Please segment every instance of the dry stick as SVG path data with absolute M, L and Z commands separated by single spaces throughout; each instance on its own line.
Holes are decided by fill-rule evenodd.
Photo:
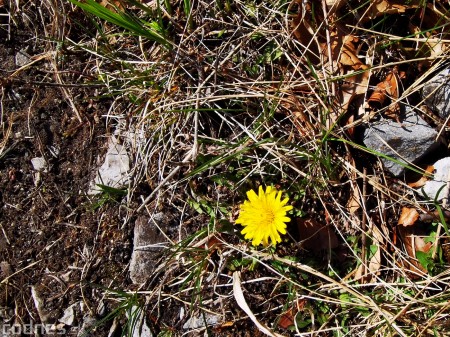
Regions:
M 362 252 L 361 250 L 362 258 L 361 256 L 362 264 L 362 269 L 363 281 L 365 277 L 367 272 L 367 237 L 366 233 L 367 227 L 367 222 L 366 203 L 367 181 L 366 176 L 367 178 L 367 170 L 365 166 L 363 169 L 363 187 L 361 199 L 362 199 L 362 207 L 363 211 L 362 218 Z
M 330 36 L 329 25 L 328 20 L 327 5 L 325 0 L 322 0 L 322 7 L 324 15 L 324 19 L 326 34 L 327 45 L 328 61 L 330 64 L 331 72 L 334 73 L 333 64 L 333 60 L 331 48 L 331 41 Z M 331 87 L 332 97 L 335 97 L 336 93 L 336 89 L 335 88 L 336 83 L 337 82 L 333 81 L 331 83 Z M 326 80 L 324 84 L 327 84 Z M 324 75 L 326 76 L 325 72 Z
M 25 270 L 32 267 L 37 264 L 41 262 L 43 260 L 41 259 L 37 261 L 36 261 L 9 275 L 2 280 L 0 281 L 0 285 L 2 284 L 6 284 L 9 279 Z
M 79 112 L 73 101 L 72 97 L 70 95 L 69 91 L 64 86 L 60 86 L 61 91 L 65 97 L 66 101 L 68 102 L 76 116 L 80 123 L 83 121 Z M 53 57 L 51 60 L 51 64 L 54 70 L 54 74 L 55 76 L 56 82 L 61 85 L 63 82 L 59 74 L 58 66 L 57 65 L 56 61 Z

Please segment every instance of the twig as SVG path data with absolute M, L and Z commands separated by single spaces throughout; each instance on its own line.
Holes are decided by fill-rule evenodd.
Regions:
M 0 281 L 0 284 L 4 284 L 5 283 L 11 278 L 15 275 L 16 275 L 25 270 L 32 267 L 37 264 L 41 262 L 42 260 L 43 259 L 36 261 L 21 269 L 15 272 L 10 275 L 7 276 L 7 277 Z
M 367 227 L 367 221 L 366 204 L 367 182 L 367 170 L 364 166 L 363 173 L 363 187 L 361 199 L 362 203 L 362 208 L 363 212 L 362 217 L 362 248 L 361 252 L 362 256 L 361 258 L 362 262 L 362 270 L 363 280 L 366 275 L 367 269 L 367 237 L 366 233 Z

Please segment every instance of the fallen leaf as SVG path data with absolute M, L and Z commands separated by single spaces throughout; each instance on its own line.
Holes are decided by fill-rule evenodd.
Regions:
M 402 210 L 400 217 L 398 221 L 398 225 L 402 225 L 405 227 L 413 225 L 417 220 L 419 218 L 419 214 L 416 209 L 413 208 L 403 207 Z
M 359 42 L 359 40 L 356 36 L 352 35 L 345 35 L 347 36 L 340 37 L 343 41 L 342 46 L 340 51 L 339 64 L 349 66 L 354 70 L 365 70 L 370 68 L 360 60 L 357 55 L 357 50 L 355 44 Z
M 407 253 L 410 258 L 408 261 L 400 260 L 399 261 L 402 265 L 402 267 L 413 272 L 411 277 L 416 277 L 427 274 L 427 271 L 416 258 L 416 252 L 419 251 L 426 253 L 432 248 L 432 242 L 426 243 L 422 237 L 425 236 L 425 233 L 415 227 L 405 227 L 399 226 L 398 229 L 399 234 L 404 244 Z
M 290 6 L 297 3 L 298 9 L 298 15 L 295 16 L 291 23 L 291 27 L 294 35 L 304 48 L 304 55 L 308 60 L 314 64 L 318 64 L 320 61 L 318 44 L 316 43 L 317 39 L 317 35 L 311 25 L 316 15 L 312 13 L 312 7 L 310 2 L 304 2 L 300 0 L 294 0 Z
M 294 312 L 294 308 L 290 308 L 290 309 L 283 313 L 278 322 L 278 326 L 283 329 L 286 329 L 294 325 L 294 321 L 296 312 Z
M 350 214 L 354 214 L 358 210 L 361 208 L 361 202 L 359 196 L 359 192 L 355 189 L 348 201 L 346 207 Z
M 405 13 L 407 9 L 414 8 L 418 8 L 420 4 L 420 0 L 403 1 L 381 0 L 371 1 L 371 5 L 363 17 L 363 22 L 373 19 L 380 16 L 384 16 L 390 14 L 400 14 Z
M 425 173 L 418 181 L 411 183 L 407 184 L 412 188 L 418 188 L 424 186 L 425 184 L 429 179 L 429 175 L 432 175 L 434 170 L 434 166 L 430 165 L 426 167 Z
M 282 314 L 278 322 L 278 326 L 284 329 L 287 329 L 295 324 L 295 315 L 301 310 L 303 310 L 308 300 L 304 299 L 300 299 L 296 301 L 296 305 L 290 308 L 285 312 Z
M 232 327 L 234 324 L 234 322 L 232 321 L 228 321 L 223 323 L 219 326 L 222 328 Z
M 299 232 L 299 241 L 301 241 L 301 245 L 304 249 L 309 250 L 313 252 L 319 252 L 323 250 L 335 248 L 338 246 L 339 242 L 337 237 L 335 233 L 330 228 L 330 226 L 323 225 L 314 219 L 310 218 L 309 219 L 297 218 L 297 224 Z
M 369 98 L 367 102 L 370 107 L 374 109 L 381 109 L 384 105 L 386 98 L 390 98 L 391 103 L 385 112 L 386 117 L 393 119 L 399 122 L 400 106 L 398 100 L 400 96 L 400 79 L 405 78 L 406 74 L 403 72 L 399 72 L 395 66 L 391 72 L 387 74 L 385 78 L 382 82 L 378 83 L 374 91 Z
M 102 6 L 111 10 L 116 11 L 116 9 L 119 9 L 120 11 L 124 11 L 124 8 L 121 2 L 117 0 L 101 0 L 100 3 Z
M 372 245 L 377 247 L 377 249 L 370 259 L 366 271 L 365 267 L 361 264 L 358 268 L 355 275 L 355 280 L 363 279 L 367 282 L 375 282 L 376 278 L 375 276 L 379 274 L 379 271 L 381 267 L 381 247 L 384 243 L 384 238 L 380 230 L 376 226 L 372 225 L 369 230 L 370 235 L 372 239 Z
M 313 125 L 311 121 L 311 114 L 304 110 L 308 109 L 305 104 L 300 101 L 295 92 L 291 93 L 288 98 L 282 102 L 282 106 L 292 113 L 293 117 L 293 122 L 300 134 L 304 137 L 313 137 L 317 131 Z M 305 94 L 310 95 L 310 91 Z M 307 90 L 307 88 L 304 89 Z
M 348 109 L 349 106 L 356 97 L 363 95 L 365 95 L 368 87 L 370 72 L 366 70 L 344 78 L 340 87 L 340 114 L 345 113 Z

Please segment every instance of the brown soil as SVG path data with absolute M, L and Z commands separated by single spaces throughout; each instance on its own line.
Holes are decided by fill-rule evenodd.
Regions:
M 0 183 L 0 258 L 1 266 L 0 281 L 0 321 L 4 324 L 36 324 L 42 322 L 32 295 L 32 286 L 43 301 L 43 310 L 48 324 L 56 323 L 68 306 L 82 300 L 95 317 L 101 316 L 100 299 L 103 292 L 93 284 L 111 287 L 125 287 L 127 283 L 126 268 L 131 253 L 129 226 L 123 224 L 117 204 L 105 204 L 100 211 L 94 209 L 95 199 L 86 195 L 89 183 L 98 165 L 97 158 L 105 152 L 105 136 L 108 132 L 101 117 L 108 108 L 109 100 L 99 98 L 97 87 L 59 86 L 55 74 L 54 63 L 64 83 L 74 83 L 84 76 L 86 63 L 83 55 L 67 55 L 66 61 L 59 54 L 58 58 L 45 54 L 56 46 L 44 36 L 44 29 L 50 25 L 50 19 L 39 20 L 35 17 L 31 17 L 32 22 L 25 22 L 25 13 L 14 18 L 15 22 L 3 22 L 10 32 L 0 31 L 1 104 Z M 33 168 L 32 158 L 44 158 L 47 167 L 39 171 Z M 97 329 L 96 335 L 101 336 L 108 326 Z M 1 8 L 6 13 L 11 9 Z

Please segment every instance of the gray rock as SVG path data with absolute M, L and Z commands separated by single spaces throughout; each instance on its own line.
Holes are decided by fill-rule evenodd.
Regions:
M 422 90 L 422 96 L 425 101 L 426 105 L 441 117 L 441 118 L 446 119 L 450 114 L 450 68 L 448 68 L 443 70 L 425 84 Z
M 444 199 L 448 199 L 449 194 L 448 183 L 450 179 L 450 157 L 446 157 L 437 161 L 437 162 L 433 164 L 434 170 L 433 179 L 426 182 L 424 186 L 418 190 L 425 197 L 435 200 L 440 201 Z
M 437 132 L 431 127 L 418 115 L 413 110 L 408 110 L 404 119 L 401 124 L 392 120 L 383 119 L 380 121 L 371 123 L 364 133 L 364 143 L 366 147 L 394 159 L 406 164 L 410 162 L 414 163 L 438 144 L 435 140 Z M 389 159 L 381 158 L 386 169 L 396 176 L 399 176 L 404 170 L 403 166 Z
M 152 275 L 157 266 L 156 263 L 160 255 L 166 247 L 167 241 L 155 224 L 155 221 L 161 228 L 166 218 L 163 213 L 158 213 L 153 216 L 153 220 L 143 216 L 140 217 L 136 220 L 134 229 L 133 250 L 129 268 L 131 281 L 136 284 L 141 284 L 147 281 Z

